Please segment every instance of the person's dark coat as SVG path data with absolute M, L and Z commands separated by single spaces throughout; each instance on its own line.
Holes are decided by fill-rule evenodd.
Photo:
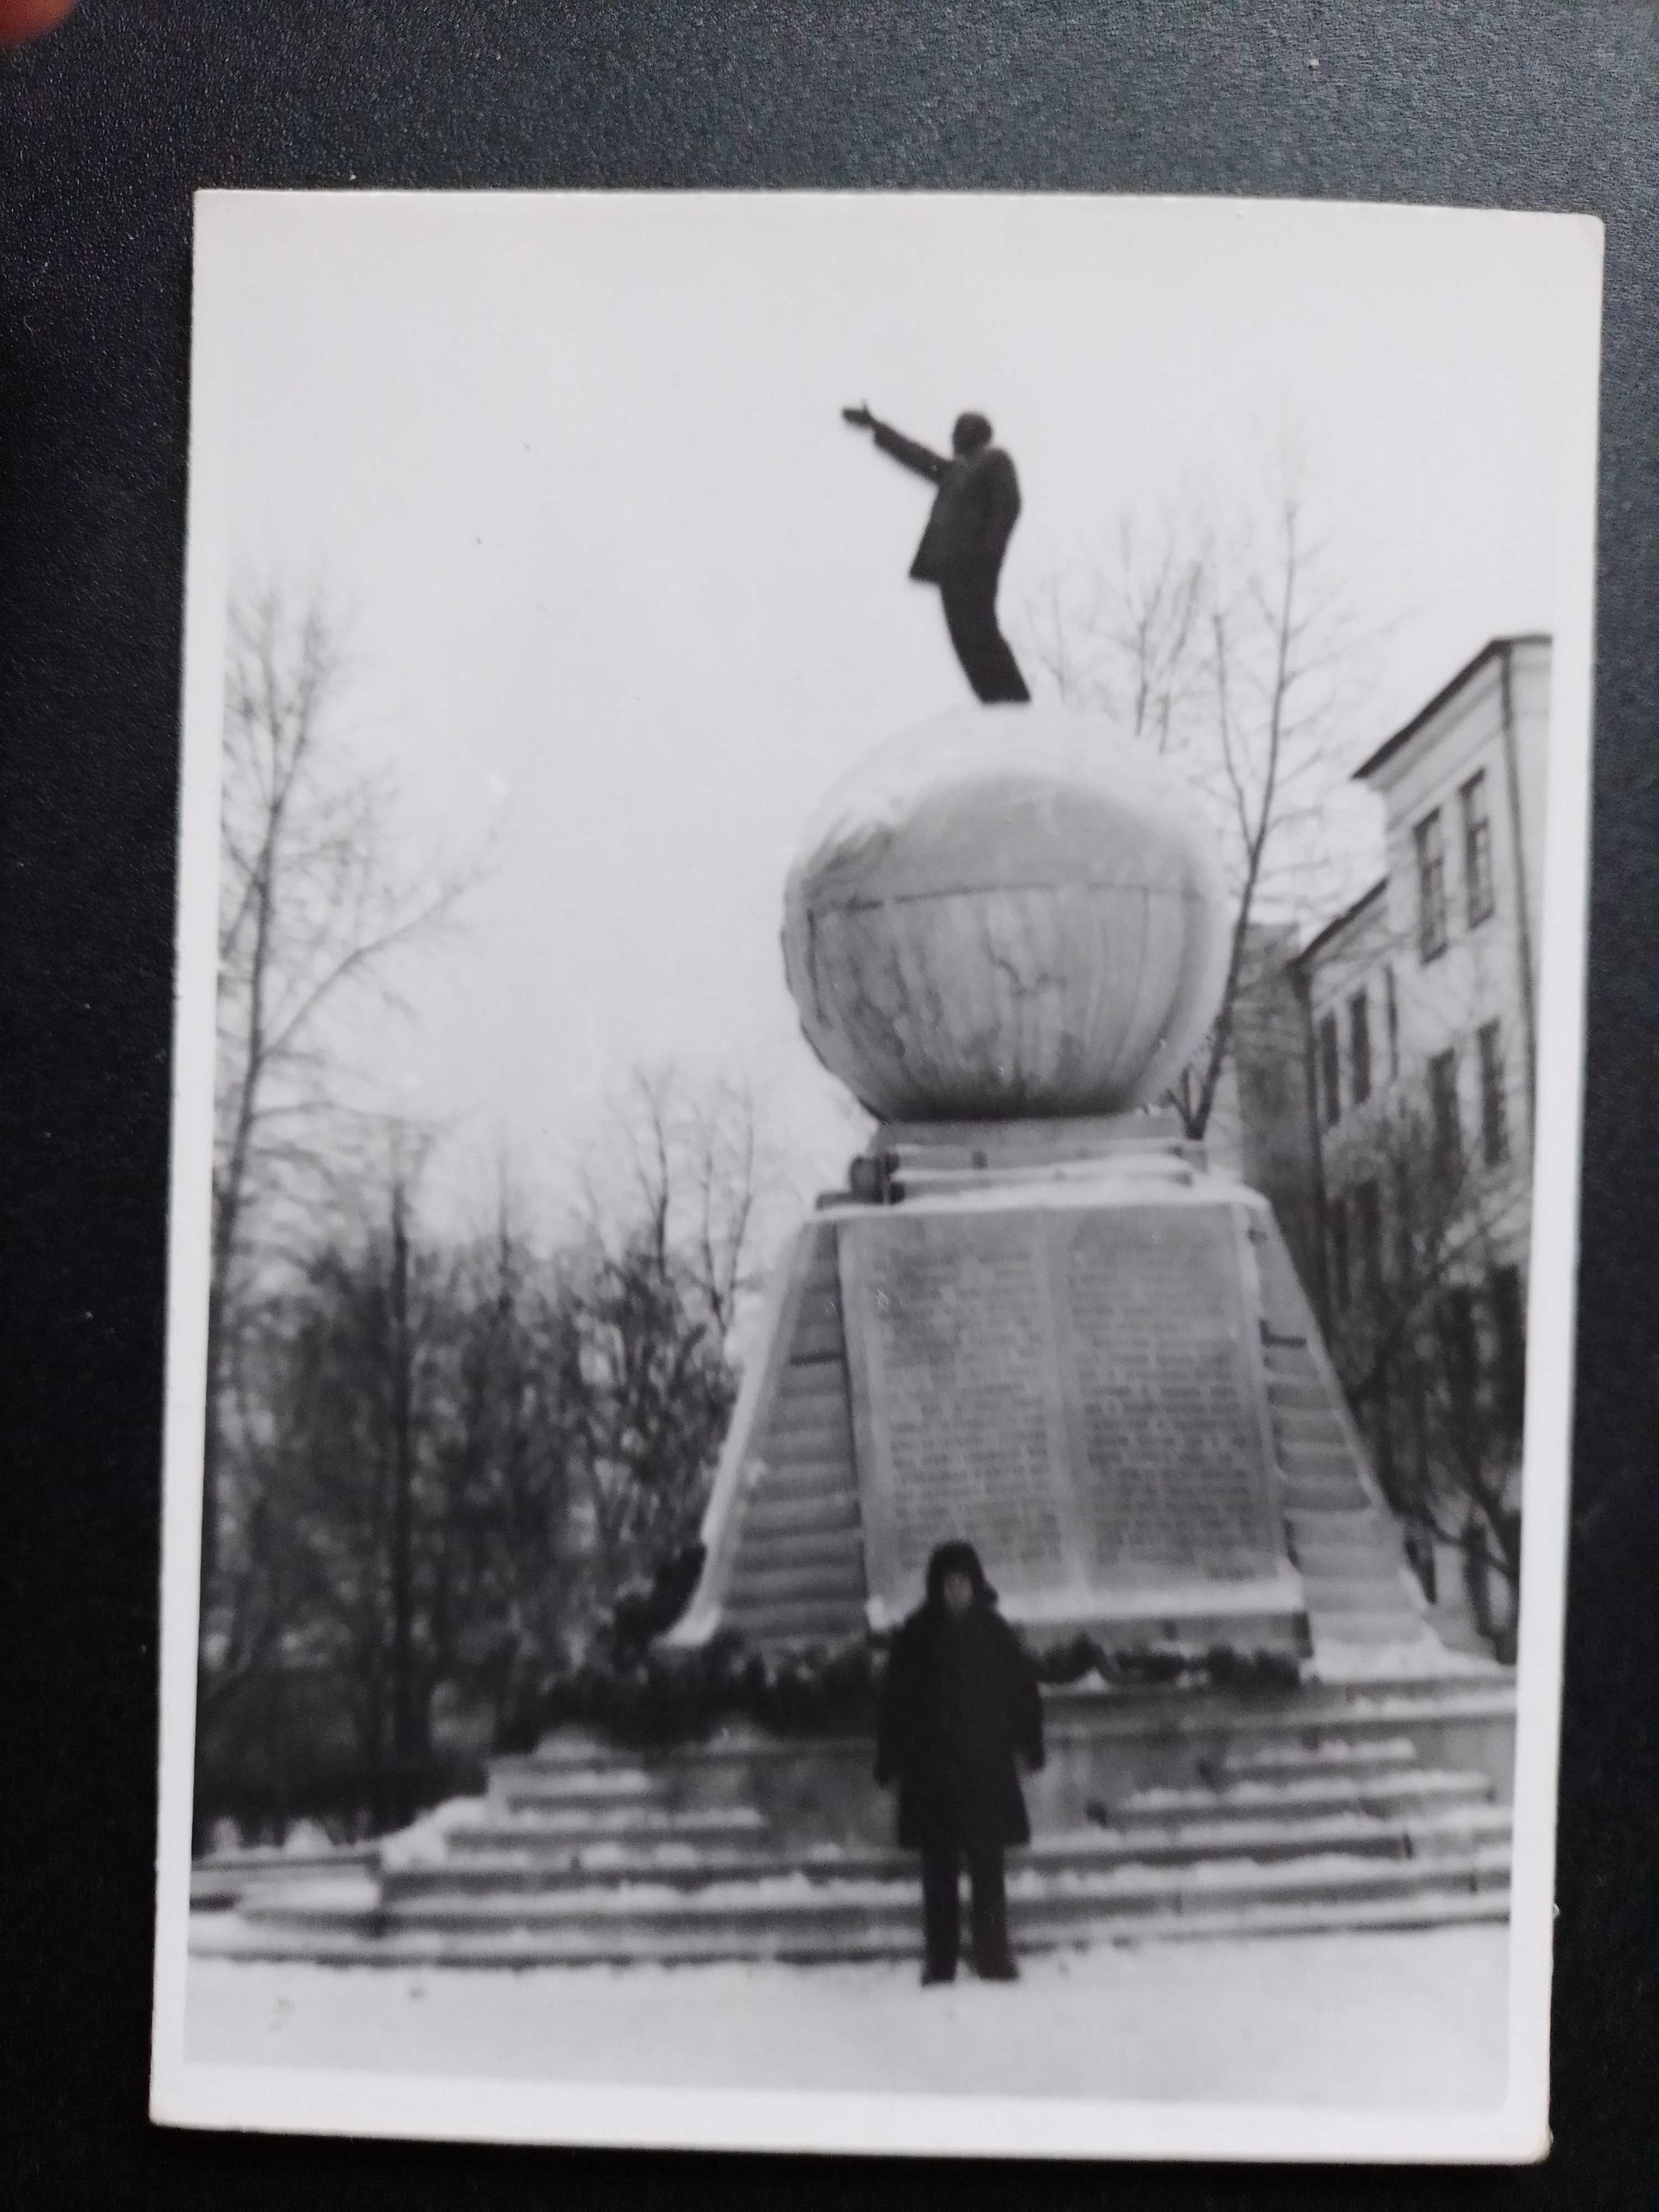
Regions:
M 879 422 L 872 427 L 876 444 L 903 465 L 939 486 L 909 572 L 912 580 L 941 585 L 955 580 L 980 578 L 994 585 L 1020 510 L 1020 495 L 1014 465 L 1009 454 L 988 442 L 971 453 L 946 458 Z
M 1014 1759 L 1018 1752 L 1034 1770 L 1044 1760 L 1041 1697 L 1034 1668 L 1016 1633 L 1000 1614 L 975 1553 L 967 1544 L 942 1545 L 929 1563 L 927 1600 L 902 1626 L 893 1638 L 880 1699 L 876 1772 L 878 1784 L 898 1783 L 898 1841 L 915 1850 L 945 1836 L 980 1837 L 1000 1844 L 1029 1842 L 1030 1826 Z M 967 1573 L 975 1588 L 975 1601 L 960 1618 L 951 1616 L 942 1595 L 945 1577 L 954 1571 Z

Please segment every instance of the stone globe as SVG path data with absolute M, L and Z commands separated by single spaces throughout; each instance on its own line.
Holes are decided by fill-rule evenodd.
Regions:
M 1214 1018 L 1224 980 L 1231 931 L 1217 842 L 1190 787 L 1151 750 L 1121 737 L 1109 718 L 1044 706 L 973 706 L 951 711 L 882 745 L 833 788 L 809 828 L 787 880 L 783 940 L 786 972 L 806 1037 L 823 1062 L 880 1120 L 903 1122 L 1108 1115 L 1156 1100 L 1168 1087 Z

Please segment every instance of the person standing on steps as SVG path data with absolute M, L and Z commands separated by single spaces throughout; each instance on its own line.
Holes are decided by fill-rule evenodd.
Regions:
M 992 425 L 981 414 L 961 414 L 953 428 L 951 457 L 947 459 L 875 418 L 865 404 L 841 410 L 848 423 L 871 430 L 878 447 L 939 488 L 909 574 L 913 580 L 939 586 L 951 643 L 975 694 L 985 703 L 1029 702 L 1030 694 L 1017 662 L 998 624 L 995 604 L 1000 567 L 1021 504 L 1017 477 L 1012 459 L 992 443 Z
M 981 1979 L 1016 1979 L 1006 1923 L 1005 1853 L 1007 1845 L 1029 1842 L 1030 1830 L 1016 1767 L 1017 1753 L 1034 1771 L 1045 1763 L 1041 1698 L 1035 1669 L 1016 1633 L 1000 1614 L 975 1549 L 964 1541 L 938 1546 L 928 1562 L 926 1601 L 904 1621 L 894 1638 L 880 1696 L 876 1771 L 878 1784 L 898 1784 L 898 1843 L 921 1853 L 925 1942 L 924 1986 L 954 1980 L 960 1947 L 959 1878 L 964 1858 L 971 1883 L 973 1960 Z

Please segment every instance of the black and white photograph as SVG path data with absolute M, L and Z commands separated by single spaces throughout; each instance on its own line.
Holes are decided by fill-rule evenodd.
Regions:
M 380 2136 L 998 2155 L 1521 2162 L 1545 2154 L 1583 1013 L 1601 226 L 1576 216 L 1315 203 L 1000 194 L 206 192 L 197 198 L 172 1182 L 153 2117 L 178 2125 Z

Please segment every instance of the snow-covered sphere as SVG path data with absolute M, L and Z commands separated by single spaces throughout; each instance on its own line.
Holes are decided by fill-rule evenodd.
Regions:
M 1224 984 L 1229 938 L 1227 905 L 1216 841 L 1192 792 L 1150 750 L 1121 738 L 1109 718 L 1032 705 L 960 708 L 882 745 L 834 787 L 808 830 L 787 883 L 783 939 L 786 973 L 807 1038 L 824 1064 L 872 1114 L 890 1121 L 1110 1114 L 1157 1098 L 1166 1088 L 1212 1021 Z

